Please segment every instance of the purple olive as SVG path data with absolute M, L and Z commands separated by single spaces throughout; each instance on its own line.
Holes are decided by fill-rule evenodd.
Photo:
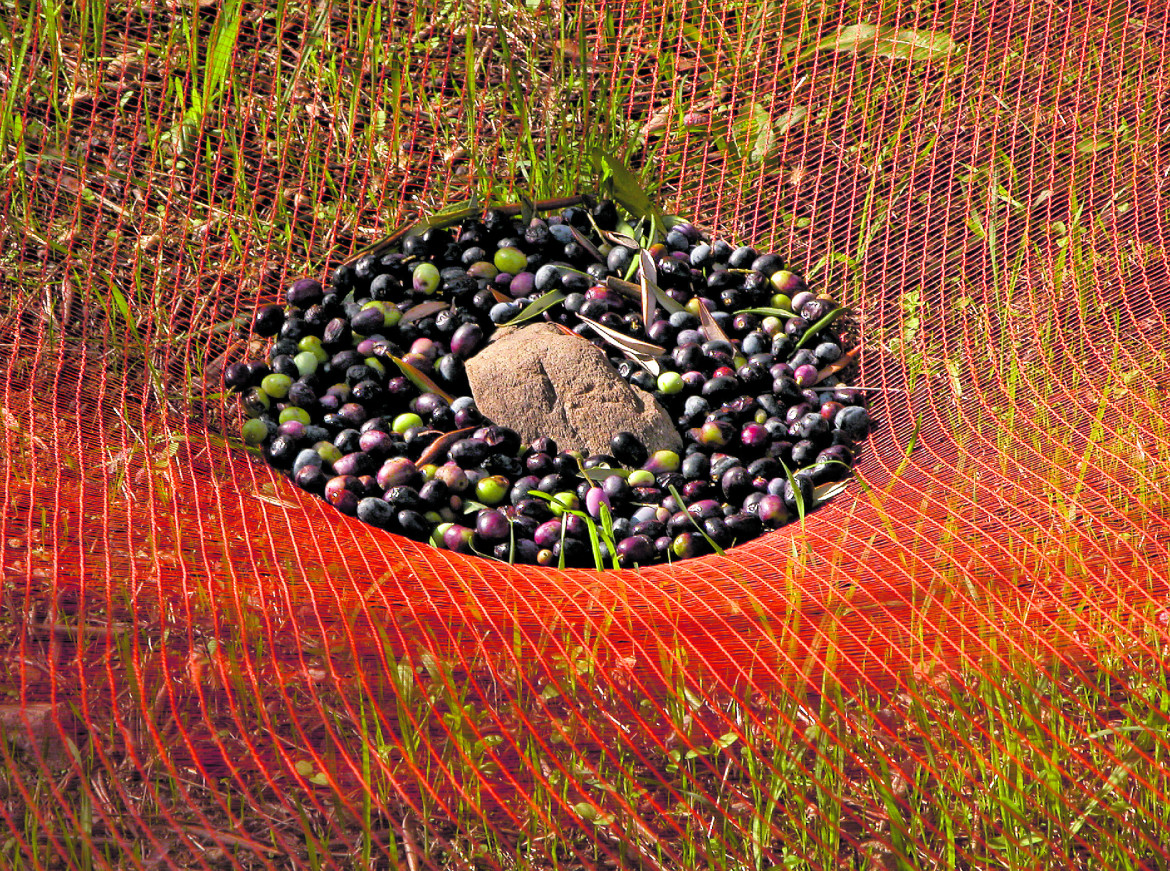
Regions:
M 571 538 L 583 540 L 588 540 L 588 523 L 583 517 L 573 514 L 566 514 L 563 519 L 565 534 L 566 538 Z
M 769 494 L 760 499 L 756 507 L 756 515 L 766 528 L 777 528 L 788 522 L 789 513 L 782 496 Z
M 466 359 L 472 356 L 478 349 L 483 339 L 483 331 L 478 323 L 472 322 L 461 325 L 453 334 L 450 343 L 450 350 L 452 355 L 460 359 Z
M 815 366 L 806 364 L 797 367 L 794 372 L 794 379 L 797 385 L 802 388 L 814 386 L 818 377 L 819 372 Z
M 334 507 L 346 514 L 356 514 L 358 499 L 358 491 L 362 489 L 358 479 L 353 476 L 342 476 L 338 475 L 328 480 L 323 489 L 325 499 Z
M 802 439 L 817 440 L 826 438 L 829 434 L 831 427 L 828 420 L 818 412 L 811 412 L 802 416 L 796 423 L 797 433 Z
M 588 514 L 595 518 L 601 518 L 601 506 L 604 505 L 608 508 L 611 508 L 610 498 L 602 487 L 594 486 L 587 491 L 585 503 Z
M 765 427 L 757 423 L 749 423 L 744 426 L 740 434 L 740 442 L 747 449 L 751 451 L 761 451 L 766 449 L 772 438 Z
M 656 550 L 653 539 L 647 535 L 641 534 L 635 534 L 621 540 L 617 545 L 617 554 L 620 566 L 628 568 L 637 565 L 646 565 L 653 561 L 656 555 Z
M 743 499 L 753 489 L 752 478 L 745 467 L 737 465 L 725 472 L 719 481 L 721 489 L 727 502 L 737 505 L 741 503 Z
M 305 309 L 320 302 L 325 294 L 321 283 L 315 279 L 309 278 L 302 278 L 295 281 L 286 292 L 286 299 L 290 305 Z
M 534 293 L 534 273 L 526 271 L 521 271 L 512 276 L 508 286 L 508 292 L 514 299 L 518 299 L 530 296 Z
M 538 527 L 533 535 L 533 541 L 540 549 L 550 549 L 561 539 L 562 533 L 561 529 L 562 525 L 560 519 L 547 520 Z
M 294 473 L 295 483 L 301 488 L 316 495 L 323 495 L 325 485 L 329 479 L 320 465 L 305 465 Z
M 471 482 L 465 469 L 456 463 L 449 461 L 436 469 L 433 478 L 445 484 L 451 493 L 462 494 L 468 490 Z
M 333 465 L 336 475 L 349 476 L 347 475 L 358 476 L 368 474 L 374 471 L 377 466 L 376 460 L 370 455 L 362 451 L 358 451 L 341 456 Z
M 398 485 L 413 485 L 422 481 L 422 474 L 410 459 L 401 456 L 391 458 L 385 461 L 376 475 L 377 484 L 384 489 Z
M 473 529 L 457 524 L 453 524 L 443 532 L 443 542 L 446 548 L 456 553 L 471 554 L 472 550 L 471 546 L 474 533 Z
M 700 519 L 722 515 L 722 509 L 720 504 L 717 500 L 711 499 L 707 499 L 698 501 L 689 506 L 687 510 L 692 516 Z
M 477 514 L 475 532 L 479 538 L 488 543 L 494 543 L 508 541 L 510 534 L 510 525 L 504 512 L 497 509 L 483 509 Z

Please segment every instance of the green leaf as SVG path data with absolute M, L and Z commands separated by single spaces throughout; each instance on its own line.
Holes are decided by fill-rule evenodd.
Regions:
M 922 30 L 898 30 L 890 26 L 880 26 L 867 24 L 841 26 L 835 34 L 823 40 L 816 46 L 816 50 L 831 50 L 841 52 L 852 52 L 869 56 L 884 57 L 897 60 L 918 61 L 942 60 L 958 50 L 958 44 L 946 33 Z
M 234 55 L 242 18 L 241 11 L 241 0 L 227 0 L 222 7 L 214 25 L 204 70 L 203 88 L 198 102 L 203 112 L 208 111 L 212 102 L 219 96 Z
M 679 506 L 683 506 L 682 510 L 686 511 L 689 518 L 696 529 L 719 556 L 725 556 L 725 550 L 712 539 L 702 527 L 697 518 L 686 508 L 686 504 L 683 498 L 675 486 L 672 483 L 669 487 L 669 491 L 676 501 Z
M 786 133 L 794 127 L 802 123 L 808 115 L 808 107 L 802 105 L 792 107 L 776 119 L 773 126 L 774 131 L 777 137 Z
M 573 805 L 574 812 L 581 818 L 588 821 L 596 821 L 598 813 L 592 804 L 587 802 L 580 802 Z
M 737 310 L 735 314 L 756 314 L 766 316 L 772 316 L 786 318 L 797 317 L 796 313 L 783 309 L 772 307 L 756 307 Z
M 614 198 L 633 215 L 640 218 L 656 218 L 661 221 L 664 217 L 662 212 L 651 200 L 633 173 L 623 161 L 599 148 L 595 148 L 592 153 L 595 161 L 603 171 L 603 178 L 610 182 Z
M 839 307 L 831 311 L 809 327 L 796 345 L 794 350 L 799 350 L 804 347 L 806 343 L 822 329 L 847 310 L 843 307 Z
M 762 162 L 775 146 L 775 138 L 770 116 L 761 104 L 751 101 L 744 110 L 733 126 L 733 134 L 737 140 L 741 152 L 746 153 L 748 162 L 757 163 Z
M 614 528 L 612 516 L 609 506 L 602 502 L 599 507 L 599 511 L 604 539 L 609 547 L 614 569 L 620 569 L 620 564 L 616 549 L 616 541 L 614 535 Z
M 515 326 L 539 316 L 547 310 L 565 299 L 566 294 L 561 289 L 553 289 L 546 292 L 526 306 L 511 320 L 503 326 Z
M 598 466 L 589 469 L 581 468 L 581 475 L 591 483 L 596 484 L 602 484 L 606 478 L 616 476 L 627 479 L 633 470 L 622 468 L 617 468 Z

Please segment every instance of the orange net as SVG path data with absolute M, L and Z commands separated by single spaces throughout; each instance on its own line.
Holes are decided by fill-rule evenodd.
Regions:
M 1167 720 L 1168 434 L 1167 24 L 1165 9 L 1122 4 L 906 3 L 876 9 L 699 3 L 574 11 L 555 3 L 502 6 L 200 2 L 193 4 L 10 4 L 4 14 L 2 322 L 3 664 L 0 705 L 0 867 L 801 868 L 1166 867 Z M 592 146 L 627 155 L 668 207 L 719 234 L 781 252 L 860 314 L 861 383 L 882 426 L 867 441 L 849 489 L 811 517 L 727 553 L 644 570 L 603 572 L 515 567 L 425 547 L 343 517 L 243 451 L 222 385 L 223 366 L 247 355 L 250 313 L 301 274 L 319 275 L 395 227 L 473 193 L 557 195 L 593 187 Z

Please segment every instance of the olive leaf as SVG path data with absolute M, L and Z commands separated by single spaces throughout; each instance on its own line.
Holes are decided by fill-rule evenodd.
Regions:
M 606 280 L 607 287 L 635 301 L 639 301 L 641 297 L 641 286 L 610 275 Z M 685 311 L 685 307 L 679 303 L 655 285 L 652 289 L 657 303 L 670 313 Z
M 801 338 L 796 344 L 794 350 L 800 350 L 818 333 L 834 320 L 848 310 L 843 307 L 839 307 L 831 311 L 809 327 Z
M 642 315 L 644 324 L 647 328 L 652 324 L 655 311 L 655 290 L 657 286 L 657 272 L 653 257 L 643 248 L 639 253 Z
M 565 299 L 566 294 L 561 289 L 553 289 L 546 292 L 526 306 L 513 318 L 502 326 L 515 326 L 539 316 L 547 310 Z
M 412 307 L 403 313 L 399 324 L 407 324 L 447 309 L 449 305 L 448 301 L 436 300 L 428 300 Z
M 714 319 L 706 305 L 700 298 L 698 301 L 699 317 L 701 322 L 701 329 L 703 333 L 709 341 L 719 341 L 730 342 L 727 335 Z
M 490 292 L 495 300 L 498 302 L 511 302 L 513 299 L 495 288 L 491 288 Z
M 830 50 L 882 57 L 896 60 L 923 61 L 944 59 L 958 50 L 959 46 L 947 33 L 924 30 L 899 30 L 891 26 L 881 26 L 865 23 L 841 26 L 835 34 L 824 39 L 813 48 L 806 51 L 806 55 L 815 50 Z
M 527 227 L 536 215 L 536 209 L 533 201 L 530 197 L 518 192 L 517 195 L 520 201 L 521 215 L 524 226 Z
M 784 309 L 773 307 L 755 307 L 737 310 L 734 314 L 752 314 L 785 318 L 797 317 L 796 313 Z
M 643 218 L 655 215 L 662 216 L 661 210 L 655 205 L 642 187 L 637 178 L 624 162 L 615 156 L 607 153 L 598 147 L 593 149 L 592 154 L 595 162 L 603 172 L 603 180 L 612 190 L 613 197 L 633 215 Z
M 685 501 L 677 489 L 676 485 L 671 484 L 668 489 L 682 510 L 686 511 L 689 518 L 697 530 L 719 556 L 725 556 L 725 550 L 718 544 L 714 540 L 703 528 L 696 517 L 687 509 Z
M 606 263 L 606 259 L 592 242 L 587 237 L 574 227 L 568 225 L 574 240 L 580 245 L 599 263 Z
M 425 448 L 421 455 L 414 463 L 416 468 L 420 468 L 438 458 L 456 442 L 468 436 L 478 427 L 469 427 L 445 433 Z
M 442 390 L 438 385 L 419 369 L 401 358 L 392 354 L 388 357 L 395 363 L 403 374 L 407 378 L 424 392 L 433 393 L 441 397 L 449 404 L 454 401 L 454 397 Z
M 838 360 L 827 365 L 819 371 L 813 386 L 819 384 L 828 378 L 846 368 L 854 362 L 860 354 L 862 349 L 859 346 L 842 355 Z
M 625 479 L 631 474 L 633 470 L 622 468 L 603 467 L 599 466 L 588 469 L 581 467 L 581 475 L 593 484 L 602 484 L 607 478 L 616 476 Z
M 640 243 L 630 235 L 614 231 L 601 231 L 601 236 L 607 241 L 636 251 L 641 248 Z
M 847 487 L 847 482 L 841 481 L 837 482 L 831 482 L 817 486 L 813 489 L 814 505 L 819 505 L 830 500 L 844 491 Z M 841 462 L 839 461 L 830 461 L 833 462 Z
M 638 340 L 620 333 L 588 318 L 578 315 L 579 320 L 590 325 L 605 340 L 618 349 L 629 358 L 640 364 L 656 377 L 662 372 L 655 358 L 665 353 L 665 349 L 660 346 Z

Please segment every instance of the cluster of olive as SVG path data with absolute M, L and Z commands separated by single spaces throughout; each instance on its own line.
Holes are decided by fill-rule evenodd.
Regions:
M 522 221 L 496 210 L 452 228 L 433 228 L 404 238 L 401 245 L 335 268 L 327 285 L 307 277 L 287 289 L 285 304 L 263 306 L 255 314 L 253 332 L 272 341 L 265 359 L 235 363 L 225 371 L 225 385 L 239 392 L 247 415 L 242 437 L 299 486 L 373 526 L 452 550 L 543 566 L 640 565 L 695 556 L 747 541 L 816 507 L 819 487 L 846 477 L 870 425 L 863 392 L 839 381 L 850 361 L 836 327 L 839 308 L 829 296 L 814 294 L 778 255 L 704 239 L 691 224 L 679 224 L 643 251 L 612 201 Z M 651 452 L 632 433 L 615 433 L 609 454 L 589 456 L 544 437 L 525 445 L 515 431 L 483 418 L 471 394 L 464 367 L 498 325 L 538 319 L 561 324 L 604 348 L 622 377 L 653 396 L 676 422 L 686 448 Z

